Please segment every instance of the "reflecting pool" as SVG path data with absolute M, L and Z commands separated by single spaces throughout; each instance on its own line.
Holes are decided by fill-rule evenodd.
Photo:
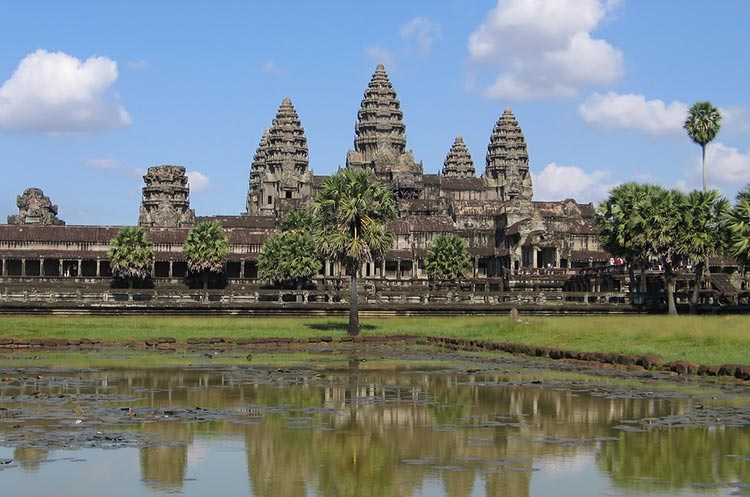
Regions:
M 216 495 L 265 497 L 342 496 L 425 496 L 448 497 L 654 495 L 750 495 L 750 409 L 736 399 L 742 394 L 726 396 L 624 382 L 543 379 L 523 369 L 443 370 L 381 369 L 355 359 L 338 369 L 243 366 L 203 366 L 98 370 L 3 368 L 0 395 L 0 491 L 2 497 Z

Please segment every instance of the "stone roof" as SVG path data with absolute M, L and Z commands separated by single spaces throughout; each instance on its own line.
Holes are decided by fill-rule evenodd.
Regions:
M 472 177 L 443 177 L 441 181 L 441 187 L 445 190 L 481 191 L 485 188 L 485 184 L 480 178 Z
M 365 160 L 369 161 L 378 149 L 384 148 L 392 151 L 399 155 L 404 153 L 406 148 L 405 127 L 403 120 L 403 115 L 397 95 L 390 81 L 383 65 L 377 66 L 362 100 L 355 129 L 355 135 L 354 150 L 363 154 Z
M 275 230 L 277 222 L 274 217 L 264 216 L 242 215 L 232 216 L 226 215 L 228 216 L 200 216 L 196 218 L 196 222 L 209 221 L 214 221 L 219 223 L 225 228 L 244 228 L 260 230 Z
M 467 177 L 475 177 L 476 175 L 473 160 L 461 136 L 457 136 L 444 162 L 442 174 L 447 177 L 456 177 L 460 178 Z
M 501 215 L 505 213 L 505 205 L 501 202 L 497 202 L 477 200 L 453 200 L 453 211 L 456 215 L 465 216 L 469 216 L 492 217 Z

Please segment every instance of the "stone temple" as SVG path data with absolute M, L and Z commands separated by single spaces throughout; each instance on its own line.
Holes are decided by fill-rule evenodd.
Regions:
M 484 167 L 479 176 L 472 155 L 459 135 L 452 144 L 445 143 L 446 158 L 439 173 L 427 173 L 407 145 L 404 117 L 397 94 L 383 66 L 379 64 L 364 92 L 355 127 L 353 148 L 346 155 L 346 167 L 369 168 L 392 189 L 399 215 L 388 227 L 396 241 L 383 260 L 363 266 L 362 276 L 398 288 L 408 281 L 418 284 L 427 280 L 423 261 L 435 235 L 454 232 L 465 240 L 474 261 L 469 279 L 498 281 L 508 287 L 511 275 L 545 272 L 563 274 L 570 270 L 608 261 L 610 256 L 600 248 L 594 222 L 593 204 L 579 204 L 571 199 L 552 202 L 534 202 L 529 153 L 523 131 L 510 107 L 503 112 L 489 134 Z M 150 167 L 145 177 L 138 225 L 146 229 L 156 248 L 153 284 L 179 284 L 187 269 L 180 250 L 189 230 L 200 220 L 213 219 L 223 224 L 230 238 L 230 251 L 225 270 L 229 287 L 250 288 L 257 281 L 257 260 L 263 242 L 286 213 L 310 204 L 324 178 L 310 170 L 307 141 L 302 121 L 290 99 L 286 98 L 260 140 L 249 167 L 249 184 L 245 212 L 235 216 L 197 216 L 190 207 L 188 183 L 184 167 L 172 165 Z M 57 207 L 39 189 L 31 188 L 18 197 L 19 214 L 8 216 L 8 225 L 0 225 L 0 267 L 2 277 L 43 278 L 77 277 L 107 283 L 110 274 L 107 252 L 118 227 L 65 225 L 57 216 Z M 342 268 L 327 261 L 320 275 L 321 281 L 341 275 Z

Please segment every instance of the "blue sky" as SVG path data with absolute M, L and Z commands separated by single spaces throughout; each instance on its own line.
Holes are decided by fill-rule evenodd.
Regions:
M 750 180 L 750 66 L 748 62 L 750 2 L 739 0 L 661 0 L 479 0 L 207 2 L 170 1 L 88 2 L 0 1 L 0 165 L 0 219 L 17 212 L 15 197 L 31 186 L 40 187 L 60 208 L 60 216 L 69 224 L 135 225 L 146 167 L 179 163 L 191 173 L 191 204 L 199 215 L 243 213 L 252 156 L 284 97 L 291 97 L 306 132 L 314 174 L 335 173 L 353 144 L 356 116 L 364 91 L 377 64 L 384 63 L 403 107 L 409 147 L 428 173 L 438 173 L 455 136 L 462 135 L 481 175 L 491 130 L 505 107 L 511 107 L 527 137 L 536 200 L 575 198 L 582 202 L 602 200 L 609 188 L 624 181 L 649 181 L 686 190 L 700 187 L 700 148 L 688 140 L 681 127 L 687 107 L 706 98 L 723 111 L 724 126 L 709 150 L 709 184 L 731 198 Z

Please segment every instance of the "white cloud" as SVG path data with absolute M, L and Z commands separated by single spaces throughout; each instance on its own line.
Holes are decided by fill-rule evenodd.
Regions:
M 549 163 L 539 175 L 532 175 L 535 200 L 558 200 L 568 198 L 573 198 L 580 202 L 597 202 L 605 198 L 613 185 L 606 182 L 610 175 L 610 172 L 598 170 L 590 174 L 576 166 L 559 166 L 555 163 Z
M 262 67 L 263 71 L 274 75 L 279 76 L 284 75 L 286 72 L 278 67 L 273 60 L 267 60 Z
M 750 181 L 750 149 L 743 153 L 736 148 L 727 146 L 719 142 L 715 142 L 708 145 L 706 149 L 706 168 L 708 179 L 712 182 L 740 187 Z
M 401 28 L 400 33 L 402 39 L 409 43 L 415 43 L 422 54 L 428 54 L 432 45 L 442 38 L 442 29 L 440 25 L 423 17 L 415 17 Z
M 112 170 L 119 169 L 121 165 L 116 159 L 103 157 L 101 158 L 92 158 L 85 161 L 86 166 L 94 169 L 105 170 Z
M 151 66 L 150 62 L 146 60 L 135 60 L 131 61 L 127 61 L 127 67 L 132 70 L 145 70 L 150 68 Z
M 365 55 L 375 63 L 385 65 L 386 68 L 392 70 L 394 66 L 395 58 L 390 50 L 387 49 L 380 45 L 372 45 L 365 48 Z
M 748 116 L 748 111 L 744 107 L 735 106 L 731 107 L 719 107 L 719 110 L 722 116 L 721 126 L 721 131 L 730 134 L 738 134 L 745 133 L 750 131 L 750 116 Z
M 92 57 L 83 61 L 62 52 L 49 52 L 40 49 L 24 58 L 12 76 L 0 88 L 0 131 L 25 132 L 37 132 L 51 134 L 69 134 L 97 131 L 131 125 L 131 119 L 127 112 L 109 91 L 118 78 L 117 63 L 105 57 Z
M 210 184 L 209 178 L 203 174 L 197 171 L 190 171 L 186 173 L 191 192 L 195 193 L 203 191 L 209 188 Z
M 682 102 L 674 101 L 668 104 L 661 100 L 646 100 L 644 96 L 639 94 L 618 94 L 614 92 L 609 92 L 605 94 L 593 93 L 578 107 L 579 113 L 586 122 L 593 127 L 609 131 L 616 130 L 626 130 L 654 136 L 675 135 L 684 133 L 682 126 L 687 116 L 688 106 Z
M 623 53 L 603 40 L 592 38 L 591 33 L 614 7 L 615 2 L 599 0 L 498 0 L 497 6 L 491 10 L 481 25 L 470 35 L 468 44 L 470 60 L 474 67 L 489 66 L 500 70 L 495 82 L 485 90 L 485 96 L 495 99 L 523 100 L 549 98 L 568 98 L 577 95 L 582 87 L 608 84 L 620 77 L 623 71 Z

